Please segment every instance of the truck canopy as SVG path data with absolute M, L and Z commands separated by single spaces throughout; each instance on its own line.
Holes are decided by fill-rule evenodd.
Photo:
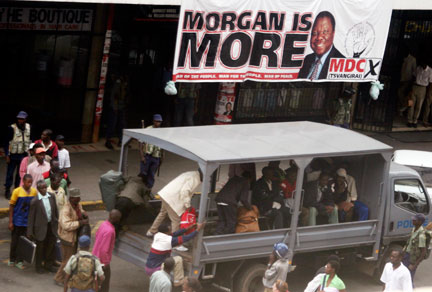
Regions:
M 252 124 L 226 125 L 147 129 L 124 129 L 124 136 L 136 139 L 141 142 L 150 143 L 199 163 L 211 162 L 219 164 L 225 164 L 293 159 L 300 157 L 325 157 L 358 155 L 391 151 L 392 147 L 366 136 L 356 132 L 333 126 L 317 123 L 316 122 L 295 122 Z

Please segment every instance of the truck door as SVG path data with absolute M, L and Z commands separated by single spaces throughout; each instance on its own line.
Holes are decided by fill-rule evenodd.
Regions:
M 410 232 L 411 228 L 413 228 L 411 217 L 416 214 L 421 213 L 428 217 L 430 210 L 430 201 L 422 183 L 418 178 L 413 177 L 411 178 L 394 178 L 392 181 L 392 185 L 393 195 L 391 199 L 390 217 L 388 229 L 389 231 L 388 235 L 392 236 L 405 235 Z

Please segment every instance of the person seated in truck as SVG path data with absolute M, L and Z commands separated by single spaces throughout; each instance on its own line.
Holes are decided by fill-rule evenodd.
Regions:
M 356 187 L 355 180 L 352 176 L 348 175 L 346 169 L 340 167 L 336 172 L 336 180 L 338 177 L 341 184 L 341 187 L 345 186 L 346 192 L 346 196 L 344 196 L 346 204 L 342 202 L 342 205 L 338 207 L 341 212 L 341 206 L 344 212 L 352 212 L 350 219 L 350 215 L 342 222 L 347 222 L 352 221 L 352 219 L 359 221 L 363 221 L 368 220 L 369 214 L 369 208 L 365 204 L 358 200 L 357 191 Z M 352 207 L 353 212 L 348 210 L 348 205 Z M 341 181 L 344 180 L 344 183 Z
M 290 214 L 289 209 L 285 207 L 284 201 L 278 184 L 274 182 L 274 170 L 269 167 L 264 167 L 262 170 L 262 176 L 254 185 L 252 191 L 252 204 L 257 206 L 259 210 L 261 215 L 267 217 L 271 220 L 272 226 L 276 229 L 287 227 L 289 222 Z
M 286 173 L 285 177 L 287 177 L 281 182 L 280 187 L 283 194 L 285 206 L 293 211 L 294 203 L 294 198 L 296 186 L 296 182 L 298 169 L 294 162 L 285 172 Z M 308 222 L 308 209 L 303 207 L 300 216 L 300 222 L 301 226 L 307 226 Z
M 339 217 L 339 222 L 349 222 L 353 221 L 354 209 L 354 205 L 351 201 L 350 195 L 349 195 L 347 182 L 344 176 L 338 174 L 341 172 L 337 172 L 335 176 L 334 181 L 331 185 L 331 188 L 333 196 L 334 203 L 337 205 Z
M 305 181 L 308 182 L 315 181 L 319 179 L 320 174 L 324 171 L 330 173 L 332 168 L 332 164 L 333 162 L 330 157 L 326 159 L 322 158 L 318 158 L 316 159 L 315 159 L 306 167 L 305 172 Z
M 158 226 L 158 231 L 154 236 L 149 255 L 146 262 L 145 269 L 146 274 L 150 277 L 155 272 L 161 270 L 161 266 L 167 258 L 171 257 L 171 250 L 175 247 L 180 245 L 194 238 L 205 225 L 205 223 L 200 223 L 192 225 L 186 229 L 180 229 L 173 233 L 170 225 L 164 223 Z M 183 261 L 180 256 L 173 257 L 175 262 L 174 273 L 174 286 L 181 286 L 184 278 Z M 196 228 L 197 229 L 188 234 L 185 233 Z
M 304 186 L 304 200 L 303 207 L 308 208 L 309 211 L 308 226 L 312 226 L 316 225 L 318 215 L 323 215 L 321 216 L 327 217 L 329 224 L 334 224 L 338 223 L 338 212 L 337 207 L 334 202 L 333 197 L 331 190 L 328 186 L 329 184 L 330 174 L 326 172 L 321 172 L 319 179 L 315 181 L 307 182 Z
M 215 234 L 224 234 L 235 233 L 237 221 L 237 214 L 238 202 L 241 202 L 243 206 L 249 210 L 252 209 L 249 199 L 249 193 L 251 178 L 251 172 L 244 171 L 241 177 L 237 176 L 230 178 L 223 188 L 220 190 L 215 199 L 217 204 L 218 222 Z
M 284 171 L 280 168 L 280 161 L 271 161 L 268 163 L 268 167 L 272 168 L 274 172 L 274 180 L 279 183 L 280 183 L 285 179 L 286 175 Z

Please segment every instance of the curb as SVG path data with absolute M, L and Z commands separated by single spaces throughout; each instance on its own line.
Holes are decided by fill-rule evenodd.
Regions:
M 93 201 L 85 201 L 81 202 L 81 204 L 84 210 L 87 211 L 105 210 L 105 205 L 104 205 L 102 200 L 97 200 Z M 9 208 L 0 208 L 0 219 L 3 218 L 7 218 L 9 215 Z

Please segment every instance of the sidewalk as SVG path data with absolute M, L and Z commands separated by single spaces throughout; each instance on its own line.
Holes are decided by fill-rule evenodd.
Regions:
M 82 201 L 97 201 L 101 199 L 98 182 L 101 175 L 112 169 L 117 171 L 119 162 L 120 152 L 118 147 L 113 150 L 109 150 L 103 146 L 103 141 L 95 144 L 89 144 L 68 146 L 70 153 L 72 166 L 69 172 L 72 183 L 71 187 L 80 188 L 82 196 Z M 156 178 L 156 182 L 153 189 L 157 191 L 179 174 L 185 171 L 194 170 L 198 168 L 197 164 L 189 160 L 168 152 L 162 165 L 160 171 L 160 176 Z M 396 149 L 406 149 L 432 151 L 432 142 L 424 142 L 416 143 L 419 133 L 415 132 L 405 134 L 404 141 L 414 141 L 412 142 L 403 142 L 391 137 L 384 133 L 364 133 L 367 135 L 382 142 L 394 147 Z M 137 148 L 137 143 L 133 142 L 129 151 L 128 166 L 128 175 L 133 176 L 139 173 L 139 154 Z M 8 204 L 3 195 L 3 187 L 6 168 L 5 160 L 0 158 L 0 208 L 8 208 Z M 222 186 L 226 182 L 228 167 L 223 167 L 219 174 L 218 186 Z M 262 165 L 257 165 L 257 171 L 261 169 Z M 284 162 L 281 166 L 284 167 Z

